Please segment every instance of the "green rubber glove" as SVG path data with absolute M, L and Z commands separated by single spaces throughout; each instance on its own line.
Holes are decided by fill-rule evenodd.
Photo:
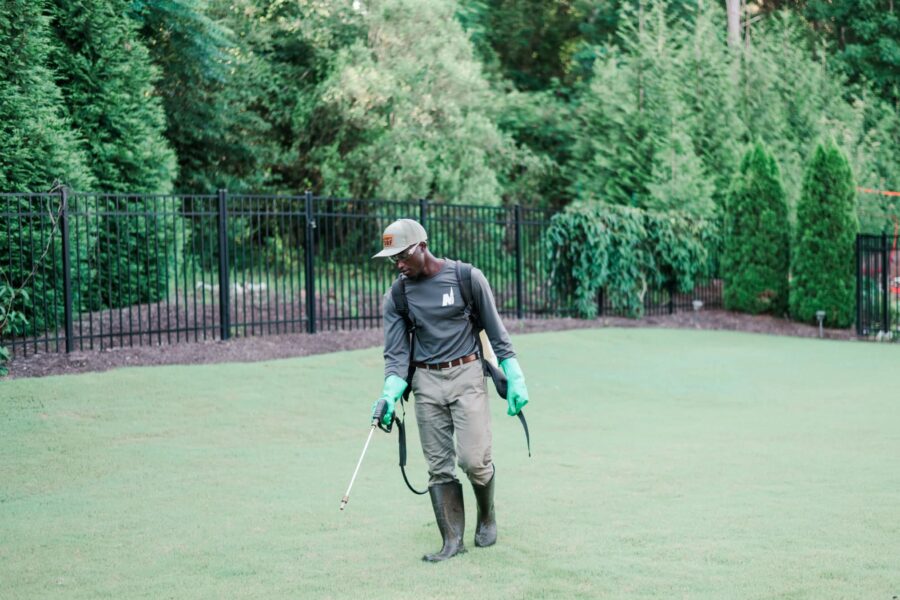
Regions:
M 396 402 L 405 390 L 407 386 L 407 382 L 399 376 L 393 375 L 389 375 L 385 380 L 381 396 L 374 403 L 372 409 L 372 414 L 370 420 L 374 418 L 378 402 L 383 399 L 386 401 L 386 410 L 382 420 L 383 425 L 387 427 L 391 423 L 394 412 Z
M 516 416 L 520 411 L 528 402 L 528 392 L 520 365 L 515 357 L 510 357 L 500 362 L 500 366 L 507 378 L 508 382 L 507 394 L 508 410 L 508 416 Z

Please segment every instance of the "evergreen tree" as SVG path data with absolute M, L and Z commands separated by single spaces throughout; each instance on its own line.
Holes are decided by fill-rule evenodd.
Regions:
M 853 323 L 855 300 L 855 278 L 854 249 L 858 227 L 855 186 L 849 162 L 835 143 L 819 144 L 808 166 L 797 211 L 797 224 L 792 254 L 790 301 L 790 311 L 793 318 L 810 323 L 816 323 L 815 311 L 822 310 L 826 312 L 826 324 L 833 327 L 848 327 Z
M 694 152 L 694 146 L 689 135 L 684 121 L 673 119 L 670 123 L 671 128 L 666 140 L 654 155 L 652 178 L 647 187 L 651 196 L 642 203 L 645 207 L 664 211 L 679 210 L 703 218 L 708 218 L 714 215 L 716 208 L 712 199 L 714 188 L 713 180 L 707 176 L 701 160 Z M 675 114 L 683 114 L 683 110 L 675 109 Z
M 779 170 L 774 158 L 758 141 L 747 151 L 735 176 L 728 195 L 725 213 L 724 251 L 722 261 L 724 281 L 723 301 L 727 309 L 754 314 L 765 313 L 781 316 L 786 313 L 788 305 L 789 239 L 788 210 Z
M 322 99 L 323 83 L 333 73 L 339 51 L 365 38 L 364 3 L 285 2 L 281 0 L 209 0 L 209 18 L 233 34 L 234 45 L 228 49 L 227 78 L 209 91 L 226 103 L 229 114 L 223 138 L 233 153 L 215 167 L 217 173 L 226 173 L 235 188 L 297 194 L 306 189 L 323 190 L 320 160 L 311 158 L 318 147 L 329 146 L 341 130 L 340 119 Z
M 651 2 L 646 6 L 642 3 L 623 17 L 620 33 L 621 51 L 609 51 L 595 62 L 593 79 L 581 98 L 571 167 L 574 197 L 581 199 L 598 198 L 610 203 L 644 207 L 686 210 L 700 216 L 710 216 L 713 210 L 711 179 L 694 149 L 703 146 L 702 141 L 691 139 L 690 126 L 702 117 L 691 115 L 679 95 L 680 81 L 689 75 L 679 61 L 679 39 L 673 31 L 663 2 Z
M 73 125 L 86 140 L 90 163 L 100 190 L 120 192 L 170 192 L 175 178 L 175 155 L 163 136 L 165 128 L 165 115 L 154 90 L 154 81 L 157 75 L 146 48 L 139 40 L 134 23 L 125 14 L 129 3 L 124 0 L 53 0 L 50 5 L 54 35 L 57 43 L 51 55 L 52 66 L 56 69 Z
M 94 184 L 80 140 L 67 118 L 62 95 L 54 80 L 54 74 L 46 65 L 50 48 L 48 23 L 42 14 L 43 2 L 36 0 L 0 0 L 0 192 L 42 192 L 50 190 L 55 180 L 76 189 L 82 189 Z M 22 312 L 29 322 L 29 331 L 40 332 L 55 326 L 63 312 L 59 235 L 50 236 L 51 224 L 58 216 L 60 206 L 54 197 L 45 199 L 16 196 L 0 196 L 0 213 L 4 213 L 0 231 L 0 282 L 15 290 L 24 287 L 29 297 L 17 296 L 14 308 Z M 72 266 L 76 276 L 86 276 L 86 265 L 77 263 Z M 72 236 L 73 246 L 87 241 Z M 74 200 L 69 208 L 79 208 Z M 84 256 L 84 246 L 77 249 Z
M 56 41 L 50 60 L 60 76 L 60 84 L 73 125 L 84 137 L 96 184 L 101 190 L 123 195 L 94 197 L 94 207 L 103 217 L 99 220 L 97 241 L 90 253 L 95 270 L 93 307 L 110 307 L 159 300 L 166 292 L 165 268 L 159 250 L 167 239 L 171 240 L 172 217 L 158 215 L 156 202 L 152 198 L 124 196 L 129 193 L 170 193 L 176 174 L 176 162 L 174 152 L 164 138 L 165 116 L 153 86 L 156 75 L 147 50 L 139 40 L 135 24 L 127 15 L 128 3 L 124 0 L 53 0 L 50 5 L 51 21 Z
M 795 208 L 804 178 L 804 169 L 817 140 L 830 136 L 839 141 L 854 162 L 852 166 L 858 173 L 870 173 L 869 153 L 856 151 L 866 137 L 868 125 L 862 115 L 869 109 L 855 98 L 851 104 L 845 100 L 844 81 L 829 69 L 822 47 L 809 41 L 815 39 L 807 24 L 789 13 L 778 13 L 770 16 L 756 32 L 751 45 L 743 51 L 741 78 L 741 112 L 749 137 L 763 141 L 775 156 L 782 171 L 789 207 Z
M 652 157 L 641 156 L 635 142 L 640 143 L 645 132 L 640 125 L 640 111 L 632 83 L 633 75 L 629 66 L 614 50 L 595 62 L 593 77 L 589 87 L 582 96 L 576 114 L 577 127 L 574 133 L 573 156 L 569 165 L 573 196 L 577 199 L 601 199 L 609 204 L 624 205 L 637 205 L 636 198 L 649 195 L 646 186 L 652 174 Z
M 735 65 L 734 53 L 727 50 L 726 31 L 721 25 L 725 18 L 720 7 L 713 3 L 703 3 L 698 9 L 693 19 L 683 27 L 676 62 L 678 66 L 679 94 L 688 116 L 682 121 L 693 144 L 693 151 L 702 163 L 702 176 L 711 188 L 711 198 L 717 211 L 723 208 L 732 177 L 737 170 L 739 157 L 738 146 L 744 135 L 744 126 L 740 119 L 737 106 L 737 81 L 732 75 Z
M 524 92 L 513 92 L 504 95 L 498 115 L 498 125 L 502 131 L 509 133 L 517 143 L 528 149 L 534 161 L 540 163 L 538 167 L 521 170 L 523 177 L 504 182 L 504 197 L 506 202 L 537 206 L 549 206 L 561 208 L 572 200 L 567 170 L 562 167 L 571 160 L 573 140 L 576 126 L 572 118 L 572 105 L 558 94 L 550 91 Z
M 0 191 L 46 191 L 56 179 L 80 190 L 94 184 L 80 140 L 66 117 L 66 109 L 52 70 L 47 67 L 47 59 L 50 49 L 47 20 L 42 14 L 43 1 L 38 0 L 1 0 L 0 5 Z
M 878 190 L 900 190 L 900 163 L 897 159 L 897 154 L 900 149 L 900 112 L 895 111 L 884 101 L 868 90 L 861 89 L 853 104 L 858 122 L 855 132 L 859 137 L 850 146 L 854 154 L 850 158 L 857 183 L 860 187 Z M 864 194 L 859 197 L 859 215 L 861 232 L 869 233 L 893 232 L 895 220 L 900 218 L 900 205 L 896 197 L 877 194 Z

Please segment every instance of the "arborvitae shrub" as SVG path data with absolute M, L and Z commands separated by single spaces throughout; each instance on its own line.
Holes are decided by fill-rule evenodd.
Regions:
M 825 324 L 834 327 L 848 327 L 853 323 L 855 295 L 854 243 L 859 228 L 856 212 L 856 197 L 854 179 L 847 159 L 832 140 L 829 144 L 818 146 L 807 168 L 797 209 L 797 220 L 791 273 L 790 312 L 794 319 L 810 323 L 816 323 L 815 311 L 822 310 L 826 312 Z
M 789 238 L 788 208 L 778 166 L 773 157 L 759 141 L 747 151 L 733 180 L 726 202 L 724 251 L 723 256 L 724 304 L 727 309 L 755 314 L 768 313 L 780 316 L 786 313 L 788 304 Z

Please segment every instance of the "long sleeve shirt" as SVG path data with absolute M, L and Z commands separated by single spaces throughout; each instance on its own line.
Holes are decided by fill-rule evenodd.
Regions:
M 416 327 L 415 361 L 431 364 L 450 361 L 477 352 L 477 343 L 473 326 L 467 315 L 456 272 L 457 261 L 445 259 L 441 270 L 431 278 L 407 279 L 405 284 L 409 315 Z M 478 313 L 499 362 L 515 355 L 508 333 L 499 316 L 491 289 L 483 273 L 478 268 L 472 268 L 472 308 Z M 397 312 L 390 290 L 383 300 L 385 376 L 394 375 L 406 378 L 409 366 L 409 342 L 403 317 Z

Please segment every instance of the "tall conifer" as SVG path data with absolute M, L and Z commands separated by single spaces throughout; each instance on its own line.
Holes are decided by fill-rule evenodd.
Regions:
M 0 191 L 45 191 L 56 179 L 77 189 L 92 185 L 93 179 L 87 166 L 86 156 L 66 116 L 66 111 L 60 91 L 54 80 L 54 73 L 46 66 L 50 46 L 46 19 L 42 14 L 43 0 L 0 0 Z
M 827 144 L 818 145 L 808 166 L 797 211 L 797 223 L 792 254 L 790 312 L 794 319 L 811 323 L 816 323 L 815 311 L 822 310 L 826 311 L 826 324 L 835 327 L 848 327 L 854 322 L 855 282 L 854 246 L 858 227 L 854 178 L 848 160 L 832 140 Z
M 768 313 L 778 316 L 786 314 L 788 302 L 789 239 L 788 210 L 779 170 L 774 158 L 758 141 L 746 153 L 732 183 L 726 204 L 723 263 L 724 288 L 723 299 L 727 309 L 755 314 Z
M 170 192 L 176 174 L 174 153 L 164 138 L 165 118 L 159 98 L 155 96 L 154 81 L 157 75 L 145 46 L 139 40 L 134 21 L 127 16 L 128 3 L 124 0 L 51 0 L 52 26 L 57 43 L 51 55 L 52 65 L 57 71 L 72 122 L 87 142 L 91 167 L 96 175 L 98 190 L 121 192 Z
M 137 36 L 135 22 L 126 15 L 129 3 L 124 0 L 52 0 L 50 13 L 56 44 L 50 58 L 58 73 L 72 123 L 85 138 L 91 165 L 99 191 L 127 194 L 132 193 L 170 193 L 176 174 L 175 154 L 164 137 L 165 115 L 154 88 L 156 73 L 146 49 Z M 161 299 L 167 289 L 161 257 L 165 239 L 175 239 L 165 231 L 171 224 L 171 218 L 157 214 L 157 201 L 124 195 L 112 198 L 96 197 L 96 209 L 105 216 L 99 220 L 97 241 L 91 255 L 96 267 L 92 303 L 96 308 L 128 305 Z
M 76 189 L 83 189 L 93 184 L 93 178 L 87 166 L 87 158 L 76 133 L 67 118 L 62 96 L 46 63 L 50 45 L 42 0 L 0 0 L 0 192 L 41 192 L 49 190 L 55 181 Z M 29 322 L 29 331 L 40 332 L 55 325 L 63 312 L 62 277 L 59 264 L 53 258 L 60 256 L 59 237 L 49 235 L 49 224 L 58 212 L 58 203 L 52 198 L 42 200 L 11 196 L 0 197 L 0 213 L 23 215 L 0 227 L 0 283 L 15 289 L 23 286 L 30 292 L 28 297 L 19 296 L 14 307 L 25 315 Z M 76 276 L 87 276 L 86 265 L 75 263 Z M 84 235 L 72 243 L 86 242 Z M 45 250 L 48 257 L 40 261 Z

